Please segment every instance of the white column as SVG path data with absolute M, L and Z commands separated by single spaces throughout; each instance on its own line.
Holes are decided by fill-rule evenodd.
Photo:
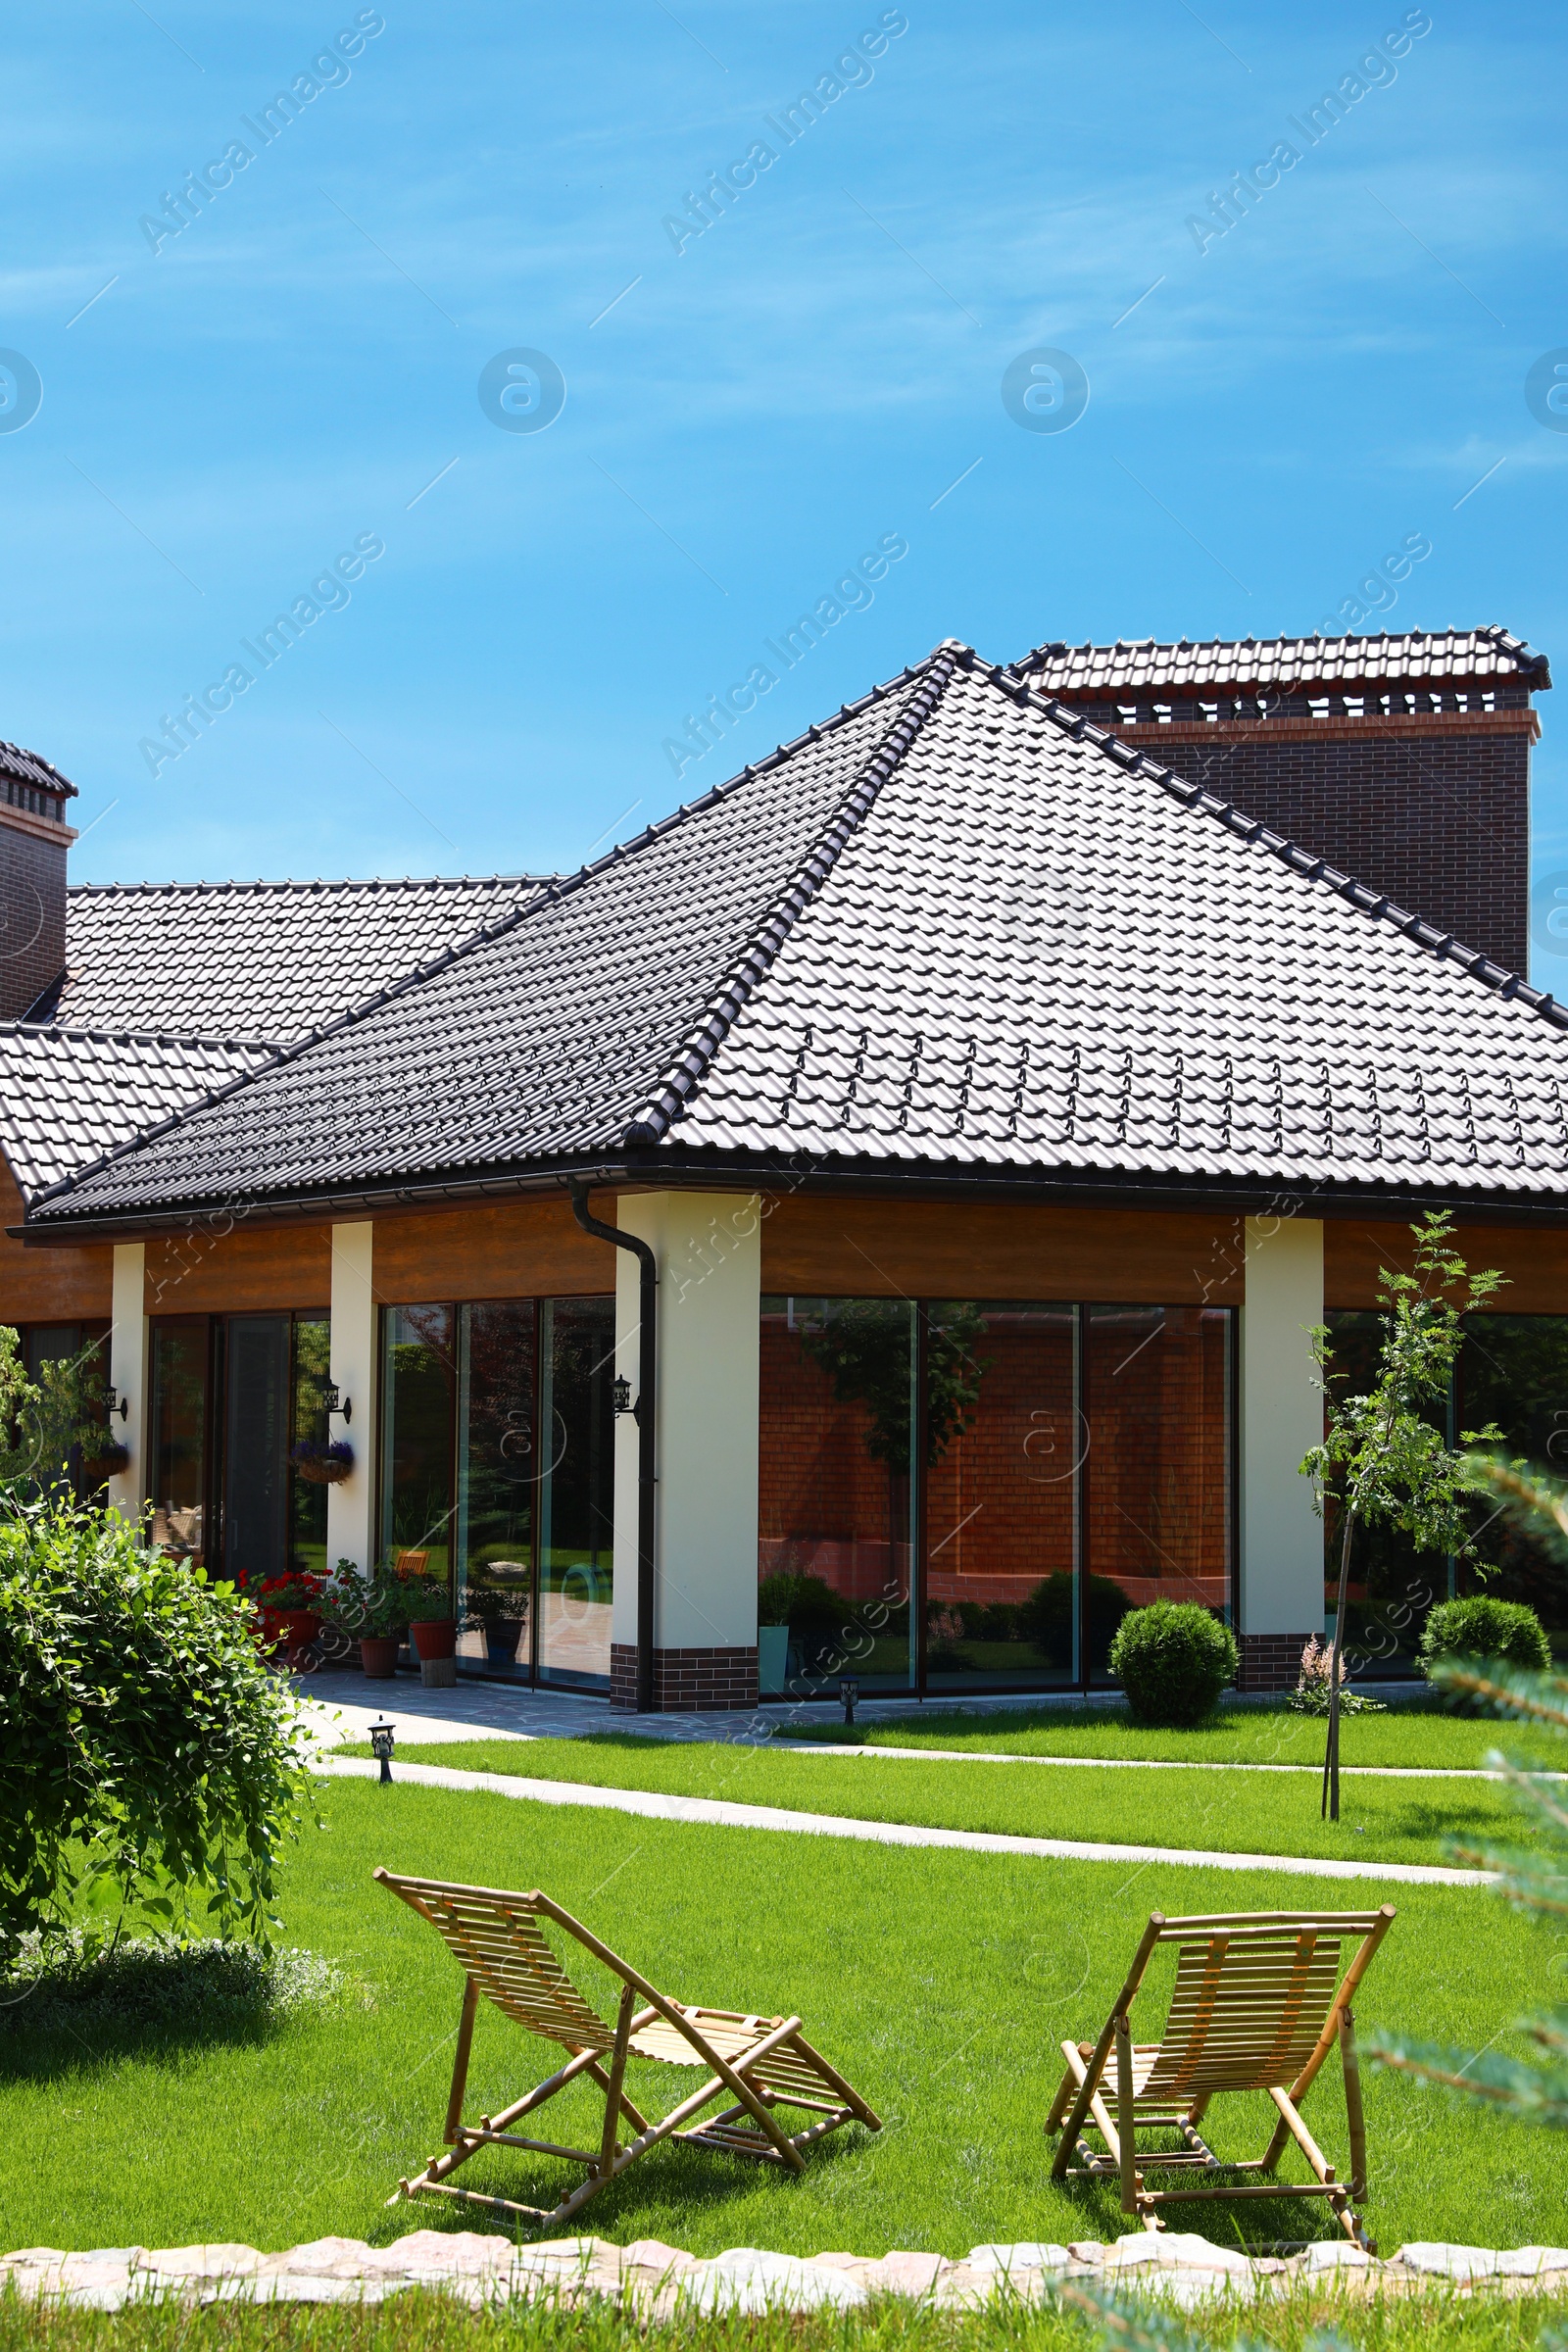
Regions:
M 125 1445 L 131 1457 L 125 1471 L 109 1479 L 108 1502 L 127 1519 L 139 1520 L 152 1487 L 153 1465 L 150 1458 L 147 1404 L 148 1357 L 148 1325 L 145 1310 L 145 1244 L 122 1244 L 114 1247 L 113 1261 L 109 1379 L 117 1395 L 117 1407 L 111 1423 L 113 1438 Z M 122 1420 L 117 1408 L 120 1399 L 128 1402 L 128 1412 Z
M 331 1230 L 330 1337 L 331 1377 L 342 1398 L 352 1403 L 352 1420 L 332 1422 L 332 1437 L 348 1439 L 354 1449 L 356 1463 L 348 1479 L 327 1489 L 327 1566 L 331 1570 L 342 1557 L 366 1574 L 375 1566 L 378 1370 L 378 1315 L 372 1282 L 373 1225 L 370 1221 L 334 1224 Z
M 1303 1636 L 1322 1632 L 1324 1621 L 1323 1524 L 1314 1509 L 1311 1485 L 1298 1469 L 1303 1456 L 1323 1436 L 1323 1398 L 1313 1382 L 1314 1365 L 1307 1332 L 1324 1321 L 1323 1225 L 1319 1219 L 1271 1217 L 1247 1219 L 1245 1298 L 1241 1321 L 1241 1631 L 1248 1636 Z
M 621 1196 L 612 1222 L 653 1246 L 658 1263 L 657 1537 L 656 1649 L 754 1648 L 757 1641 L 760 1219 L 756 1196 L 667 1193 Z M 616 1423 L 613 1641 L 634 1645 L 637 1626 L 638 1428 L 629 1414 Z M 617 1250 L 616 1369 L 638 1393 L 639 1265 L 631 1251 Z

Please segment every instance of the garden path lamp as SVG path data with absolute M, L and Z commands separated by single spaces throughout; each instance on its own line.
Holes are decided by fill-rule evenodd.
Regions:
M 380 1764 L 379 1785 L 390 1785 L 392 1781 L 391 1762 L 394 1750 L 395 1727 L 390 1721 L 382 1718 L 371 1724 L 368 1735 L 373 1756 Z
M 857 1677 L 841 1677 L 839 1685 L 839 1694 L 844 1707 L 844 1719 L 846 1726 L 853 1726 L 855 1721 L 855 1710 L 859 1694 L 859 1685 Z

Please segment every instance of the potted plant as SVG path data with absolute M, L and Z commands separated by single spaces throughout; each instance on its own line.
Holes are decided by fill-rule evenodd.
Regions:
M 307 1439 L 295 1444 L 291 1453 L 291 1463 L 297 1475 L 308 1483 L 324 1486 L 343 1482 L 351 1475 L 356 1457 L 352 1445 L 346 1440 L 325 1441 Z
M 321 1583 L 320 1605 L 326 1620 L 359 1643 L 361 1667 L 368 1679 L 390 1679 L 395 1673 L 408 1612 L 404 1592 L 396 1580 L 365 1578 L 348 1558 L 340 1558 L 332 1575 Z
M 423 1574 L 397 1580 L 413 1644 L 420 1663 L 455 1657 L 458 1628 L 448 1580 Z
M 282 1576 L 261 1580 L 250 1592 L 257 1608 L 264 1647 L 284 1651 L 288 1662 L 293 1662 L 320 1632 L 321 1620 L 319 1601 L 322 1579 L 304 1572 L 292 1571 Z
M 465 1598 L 465 1625 L 484 1632 L 488 1664 L 494 1668 L 506 1668 L 515 1663 L 517 1649 L 527 1631 L 529 1597 L 526 1588 L 468 1583 Z M 512 1568 L 514 1563 L 501 1562 L 490 1564 L 495 1568 Z

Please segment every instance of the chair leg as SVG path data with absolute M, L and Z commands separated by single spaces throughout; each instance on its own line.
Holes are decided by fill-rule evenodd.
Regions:
M 625 2070 L 632 2018 L 636 2003 L 634 1988 L 628 1984 L 623 1990 L 620 1999 L 615 2038 L 606 2090 L 605 2120 L 598 2172 L 601 2180 L 607 2181 L 612 2177 L 621 2108 L 620 2094 Z
M 1340 2034 L 1350 2155 L 1350 2194 L 1358 2200 L 1366 2195 L 1366 2150 L 1364 2114 L 1351 2010 L 1346 2006 L 1340 2016 Z
M 456 2141 L 461 2121 L 469 2061 L 473 2029 L 479 1994 L 479 1984 L 470 1975 L 467 1979 L 458 2034 L 453 2075 L 444 2136 L 446 2144 L 451 2145 Z
M 1135 2113 L 1136 2101 L 1130 2023 L 1123 2013 L 1115 2020 L 1115 2047 L 1117 2085 L 1117 2115 L 1122 2211 L 1135 2216 L 1139 2211 L 1135 2141 Z

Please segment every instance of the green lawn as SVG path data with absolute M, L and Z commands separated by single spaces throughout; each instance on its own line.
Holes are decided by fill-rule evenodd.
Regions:
M 1210 1770 L 1186 1774 L 1063 1767 L 806 1756 L 784 1749 L 706 1741 L 675 1743 L 624 1734 L 566 1740 L 491 1740 L 399 1747 L 405 1761 L 578 1784 L 642 1789 L 861 1819 L 1003 1834 L 1246 1853 L 1429 1864 L 1446 1861 L 1446 1839 L 1511 1838 L 1518 1835 L 1517 1817 L 1505 1791 L 1484 1781 L 1345 1777 L 1339 1825 L 1323 1822 L 1316 1779 Z M 368 1754 L 363 1743 L 340 1752 Z
M 856 1727 L 785 1727 L 782 1738 L 884 1746 L 934 1746 L 986 1752 L 1233 1763 L 1320 1765 L 1324 1751 L 1325 1722 L 1278 1707 L 1228 1705 L 1209 1724 L 1193 1731 L 1148 1730 L 1134 1725 L 1124 1709 L 1017 1709 L 986 1714 L 933 1711 Z M 1560 1767 L 1565 1759 L 1543 1737 L 1494 1720 L 1450 1715 L 1428 1701 L 1393 1705 L 1387 1714 L 1344 1719 L 1341 1755 L 1345 1764 L 1447 1769 L 1479 1768 L 1489 1746 L 1529 1749 L 1534 1739 L 1545 1760 Z
M 0 2229 L 7 2246 L 247 2241 L 270 2249 L 334 2232 L 385 2241 L 410 2228 L 490 2226 L 444 2200 L 383 2209 L 395 2181 L 438 2148 L 462 1978 L 435 1935 L 369 1881 L 372 1866 L 549 1890 L 676 1995 L 769 2012 L 799 2010 L 817 2044 L 854 2078 L 887 2120 L 880 2137 L 841 2132 L 794 2179 L 688 2148 L 660 2150 L 589 2208 L 582 2225 L 623 2241 L 650 2234 L 705 2253 L 747 2242 L 796 2252 L 928 2245 L 956 2255 L 986 2239 L 1113 2237 L 1126 2226 L 1108 2192 L 1052 2186 L 1041 2124 L 1058 2074 L 1057 2040 L 1098 2031 L 1148 1913 L 1346 1905 L 1340 1884 L 1155 1865 L 1065 1864 L 679 1825 L 404 1786 L 327 1782 L 320 1797 L 327 1828 L 309 1835 L 285 1872 L 286 1938 L 336 1961 L 347 1980 L 333 2006 L 269 2026 L 27 2028 L 14 2011 L 0 2048 Z M 1560 2146 L 1550 2137 L 1379 2075 L 1368 2080 L 1371 2230 L 1388 2248 L 1420 2237 L 1509 2245 L 1564 2239 Z M 1507 2021 L 1556 1990 L 1551 1935 L 1474 1890 L 1393 1886 L 1399 1917 L 1356 2005 L 1362 2024 L 1515 2048 Z M 554 2064 L 549 2051 L 486 2009 L 475 2039 L 474 2103 L 494 2106 Z M 564 2167 L 510 2151 L 474 2160 L 474 2180 L 531 2198 L 556 2192 Z M 1238 2209 L 1258 2240 L 1300 2230 L 1302 2206 L 1193 2209 L 1190 2225 L 1232 2235 Z M 1221 2152 L 1254 2153 L 1269 2121 L 1251 2097 L 1226 2102 L 1210 2116 Z M 1306 2109 L 1332 2155 L 1346 2140 L 1338 2083 L 1327 2069 Z M 592 2131 L 592 2094 L 584 2089 L 573 2129 Z M 1354 1887 L 1357 1907 L 1383 1898 L 1376 1882 Z

